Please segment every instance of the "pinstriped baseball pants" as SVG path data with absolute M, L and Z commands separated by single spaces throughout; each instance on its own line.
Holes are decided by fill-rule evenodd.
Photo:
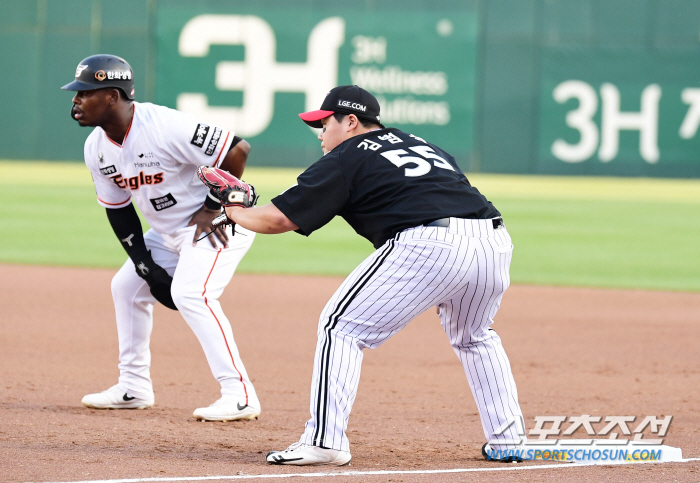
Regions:
M 346 435 L 349 416 L 357 393 L 364 348 L 376 348 L 418 315 L 433 306 L 438 305 L 442 325 L 463 367 L 478 407 L 485 436 L 495 449 L 502 449 L 518 438 L 515 423 L 499 435 L 494 434 L 503 425 L 522 417 L 510 364 L 498 335 L 490 328 L 504 292 L 510 284 L 509 271 L 513 246 L 505 226 L 494 229 L 492 220 L 469 220 L 451 218 L 449 227 L 417 227 L 405 230 L 386 242 L 350 274 L 329 301 L 320 316 L 311 391 L 310 417 L 300 441 L 306 444 L 349 451 L 349 441 Z

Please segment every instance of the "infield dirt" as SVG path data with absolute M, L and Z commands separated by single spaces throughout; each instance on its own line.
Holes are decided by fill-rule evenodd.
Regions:
M 503 468 L 503 464 L 483 461 L 479 451 L 485 439 L 464 373 L 431 308 L 376 351 L 366 351 L 359 392 L 349 425 L 353 465 L 345 468 L 303 468 L 268 466 L 263 459 L 268 450 L 282 449 L 298 439 L 309 413 L 309 394 L 318 315 L 342 278 L 256 275 L 235 275 L 222 300 L 242 356 L 263 405 L 260 420 L 248 422 L 210 423 L 196 422 L 191 411 L 214 402 L 220 395 L 197 340 L 178 313 L 157 306 L 151 348 L 156 404 L 151 410 L 90 411 L 79 404 L 83 395 L 106 389 L 117 382 L 117 339 L 109 283 L 116 270 L 56 268 L 0 265 L 0 384 L 0 480 L 4 482 L 279 474 L 376 470 L 418 470 L 468 468 Z M 535 415 L 618 416 L 674 415 L 665 444 L 682 448 L 684 458 L 700 457 L 700 350 L 700 293 L 684 293 L 514 286 L 507 291 L 493 328 L 500 334 L 511 362 L 528 431 L 533 427 Z M 700 461 L 683 463 L 586 467 L 564 469 L 427 475 L 335 476 L 332 482 L 527 481 L 700 481 Z M 561 464 L 526 462 L 521 465 Z

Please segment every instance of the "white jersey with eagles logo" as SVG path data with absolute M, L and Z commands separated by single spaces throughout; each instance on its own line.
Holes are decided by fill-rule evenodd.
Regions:
M 148 223 L 158 233 L 171 234 L 188 224 L 192 216 L 202 205 L 208 191 L 195 175 L 198 166 L 218 166 L 225 156 L 234 137 L 233 132 L 198 122 L 184 113 L 165 107 L 147 103 L 133 102 L 134 116 L 121 146 L 110 139 L 102 128 L 96 127 L 85 142 L 84 153 L 86 164 L 92 174 L 99 204 L 106 208 L 123 208 L 134 200 Z

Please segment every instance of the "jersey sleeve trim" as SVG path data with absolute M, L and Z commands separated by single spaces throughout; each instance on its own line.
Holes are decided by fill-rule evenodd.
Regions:
M 278 209 L 293 223 L 299 227 L 295 232 L 302 235 L 308 237 L 314 230 L 308 230 L 301 226 L 303 223 L 295 215 L 293 210 L 285 200 L 278 195 L 278 196 L 272 199 L 271 203 Z
M 223 160 L 222 153 L 223 155 L 224 151 L 228 151 L 227 148 L 228 143 L 231 132 L 229 131 L 228 130 L 226 138 L 223 144 L 218 156 L 213 165 L 213 167 L 217 167 L 218 168 L 220 164 Z
M 99 195 L 97 198 L 99 204 L 105 207 L 119 208 L 122 207 L 127 206 L 131 201 L 131 196 L 124 201 L 116 203 L 110 203 L 103 200 L 99 198 Z

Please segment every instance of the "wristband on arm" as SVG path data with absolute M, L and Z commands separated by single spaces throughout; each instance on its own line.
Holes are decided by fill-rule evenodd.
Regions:
M 214 210 L 221 211 L 221 204 L 220 202 L 211 189 L 204 201 L 204 206 L 210 210 Z

